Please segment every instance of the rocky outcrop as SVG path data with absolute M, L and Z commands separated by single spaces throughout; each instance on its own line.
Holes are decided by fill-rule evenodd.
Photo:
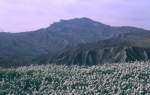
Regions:
M 148 39 L 144 36 L 144 38 L 141 35 L 140 39 L 137 35 L 136 38 L 134 34 L 132 37 L 132 34 L 128 34 L 128 35 L 121 36 L 109 39 L 110 40 L 100 41 L 96 43 L 86 44 L 82 45 L 77 48 L 67 51 L 63 52 L 59 54 L 58 54 L 49 60 L 50 63 L 64 64 L 68 64 L 68 65 L 72 64 L 83 65 L 93 65 L 106 63 L 123 62 L 139 61 L 143 61 L 150 60 L 150 46 L 149 48 L 147 44 L 149 44 L 150 42 L 143 39 Z M 137 43 L 134 42 L 138 41 L 137 42 Z

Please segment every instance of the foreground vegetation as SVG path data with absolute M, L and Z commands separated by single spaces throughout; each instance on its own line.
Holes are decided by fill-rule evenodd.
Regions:
M 36 66 L 22 67 L 15 69 L 1 69 L 0 72 L 0 95 L 132 95 L 150 95 L 150 63 L 148 62 L 135 62 L 135 63 L 113 64 L 109 64 L 93 66 L 74 66 L 56 65 Z

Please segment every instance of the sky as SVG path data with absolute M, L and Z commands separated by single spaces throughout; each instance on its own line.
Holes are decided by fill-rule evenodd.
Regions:
M 134 26 L 143 28 L 148 29 L 150 30 L 150 0 L 0 0 L 0 31 L 11 32 L 21 32 L 37 30 L 38 29 L 47 27 L 54 22 L 58 21 L 62 19 L 70 19 L 74 18 L 87 17 L 92 19 L 103 23 L 106 24 L 114 26 Z

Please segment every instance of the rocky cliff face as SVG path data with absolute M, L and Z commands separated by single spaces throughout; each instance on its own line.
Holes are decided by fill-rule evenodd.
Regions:
M 72 64 L 81 65 L 93 65 L 107 63 L 120 62 L 124 62 L 139 61 L 143 61 L 150 60 L 150 49 L 147 49 L 135 47 L 111 47 L 107 48 L 107 47 L 105 48 L 93 49 L 83 50 L 85 49 L 81 50 L 77 50 L 69 52 L 70 51 L 61 54 L 57 56 L 55 56 L 53 60 L 53 57 L 52 60 L 48 61 L 51 63 L 64 64 L 68 64 L 68 65 Z
M 150 60 L 150 48 L 148 45 L 150 42 L 147 41 L 148 37 L 148 33 L 147 35 L 147 39 L 143 34 L 143 36 L 139 36 L 134 34 L 128 34 L 123 36 L 122 35 L 116 38 L 112 38 L 108 40 L 102 41 L 100 41 L 96 43 L 86 44 L 82 45 L 77 48 L 67 51 L 61 53 L 55 56 L 49 60 L 50 63 L 67 64 L 88 65 L 93 65 L 106 63 L 121 62 L 141 61 L 143 61 Z M 147 40 L 144 40 L 145 39 Z

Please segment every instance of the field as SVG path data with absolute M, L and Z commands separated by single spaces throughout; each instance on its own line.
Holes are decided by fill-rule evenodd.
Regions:
M 150 95 L 150 62 L 133 62 L 135 63 L 110 64 L 91 66 L 79 66 L 53 65 L 30 66 L 28 67 L 20 67 L 16 69 L 2 69 L 1 67 L 0 74 L 0 95 Z

